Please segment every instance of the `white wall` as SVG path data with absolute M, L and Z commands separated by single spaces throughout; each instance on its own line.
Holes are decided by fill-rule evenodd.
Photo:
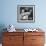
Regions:
M 4 24 L 6 26 L 10 24 L 12 24 L 17 28 L 30 28 L 28 27 L 32 28 L 31 27 L 35 28 L 38 27 L 45 28 L 46 30 L 46 7 L 45 3 L 46 5 L 46 0 L 2 0 L 0 1 L 1 3 L 1 9 L 0 20 L 0 24 Z M 35 22 L 33 23 L 18 23 L 17 20 L 17 5 L 35 5 Z

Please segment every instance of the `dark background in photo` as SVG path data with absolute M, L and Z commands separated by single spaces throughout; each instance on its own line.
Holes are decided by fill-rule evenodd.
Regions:
M 20 13 L 21 15 L 23 9 L 25 13 L 26 12 L 30 12 L 30 10 L 32 10 L 28 17 L 28 20 L 33 20 L 33 7 L 20 7 Z

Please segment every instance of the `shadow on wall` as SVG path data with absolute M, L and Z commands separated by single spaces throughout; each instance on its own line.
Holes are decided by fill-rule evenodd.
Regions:
M 2 43 L 2 36 L 4 35 L 1 33 L 7 31 L 3 29 L 6 28 L 4 24 L 0 24 L 0 43 Z

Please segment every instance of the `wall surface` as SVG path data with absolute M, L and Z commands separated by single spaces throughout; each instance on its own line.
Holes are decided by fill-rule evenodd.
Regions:
M 46 0 L 0 0 L 0 32 L 2 28 L 6 27 L 10 24 L 12 24 L 17 28 L 23 29 L 24 28 L 38 28 L 36 27 L 42 28 L 46 33 Z M 17 20 L 17 5 L 35 5 L 35 22 L 33 23 L 18 23 Z
M 33 28 L 37 27 L 46 28 L 46 7 L 45 3 L 46 5 L 46 0 L 0 0 L 1 7 L 0 5 L 1 8 L 0 11 L 1 9 L 0 13 L 1 11 L 0 18 L 0 26 L 3 26 L 1 27 L 6 26 L 8 26 L 6 25 L 12 24 L 17 28 L 27 28 L 31 27 L 29 28 L 33 27 Z M 33 23 L 18 23 L 17 20 L 17 5 L 35 5 L 35 22 Z

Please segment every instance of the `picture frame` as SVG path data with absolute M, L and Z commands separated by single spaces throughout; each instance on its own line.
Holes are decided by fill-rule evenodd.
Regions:
M 25 23 L 31 23 L 35 22 L 35 5 L 18 5 L 17 8 L 17 22 L 19 22 L 22 23 L 20 22 Z

